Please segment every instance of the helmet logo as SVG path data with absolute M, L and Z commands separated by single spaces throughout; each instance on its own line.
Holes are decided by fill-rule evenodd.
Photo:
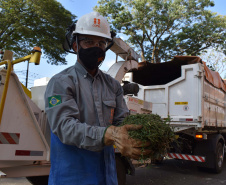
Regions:
M 100 19 L 94 18 L 94 22 L 93 27 L 99 27 L 100 29 Z

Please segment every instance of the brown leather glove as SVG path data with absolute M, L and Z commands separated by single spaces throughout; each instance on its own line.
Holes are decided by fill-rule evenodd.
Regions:
M 104 139 L 104 144 L 107 145 L 116 145 L 117 148 L 122 155 L 125 156 L 129 157 L 133 159 L 138 159 L 142 156 L 140 155 L 147 155 L 151 153 L 151 151 L 146 149 L 143 151 L 142 152 L 141 147 L 145 147 L 150 146 L 150 142 L 148 142 L 144 143 L 143 141 L 139 141 L 131 138 L 129 137 L 128 132 L 130 130 L 137 130 L 142 128 L 142 125 L 126 125 L 122 126 L 118 126 L 120 127 L 112 126 L 111 126 L 107 128 L 103 139 Z

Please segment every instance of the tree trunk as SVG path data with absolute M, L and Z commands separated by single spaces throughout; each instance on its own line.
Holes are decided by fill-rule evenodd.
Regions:
M 146 61 L 145 58 L 143 50 L 141 53 L 141 59 L 142 63 L 144 61 Z
M 155 57 L 155 63 L 160 63 L 161 61 L 161 59 L 159 57 L 159 49 L 157 48 L 156 47 L 154 55 Z
M 155 63 L 154 59 L 155 53 L 155 45 L 152 52 L 152 54 L 151 63 Z

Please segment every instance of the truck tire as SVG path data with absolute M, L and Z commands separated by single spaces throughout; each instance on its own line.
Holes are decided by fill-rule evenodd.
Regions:
M 213 168 L 213 172 L 218 173 L 220 173 L 222 170 L 224 159 L 224 148 L 222 143 L 220 142 L 219 142 L 216 147 L 216 152 L 214 157 L 214 161 L 215 167 Z
M 224 153 L 224 145 L 225 141 L 223 136 L 220 134 L 213 134 L 215 135 L 210 135 L 208 136 L 208 140 L 204 140 L 197 143 L 194 150 L 194 155 L 197 155 L 206 156 L 206 162 L 202 163 L 198 163 L 197 166 L 200 168 L 198 169 L 205 170 L 203 171 L 209 170 L 214 173 L 220 173 L 223 167 Z
M 118 185 L 125 185 L 126 183 L 126 167 L 123 161 L 119 155 L 116 155 L 115 158 L 116 162 L 117 176 L 118 181 Z
M 48 177 L 50 176 L 33 176 L 31 177 L 26 177 L 29 182 L 33 185 L 48 185 Z

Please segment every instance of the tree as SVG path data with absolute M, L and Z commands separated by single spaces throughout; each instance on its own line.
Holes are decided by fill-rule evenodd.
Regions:
M 216 71 L 220 74 L 224 74 L 222 73 L 225 72 L 226 66 L 226 56 L 222 51 L 221 49 L 216 50 L 216 49 L 211 48 L 207 50 L 206 50 L 201 53 L 200 58 L 202 58 L 203 61 L 206 62 L 207 65 L 211 70 Z
M 67 27 L 74 22 L 76 16 L 64 8 L 60 3 L 55 0 L 0 0 L 0 43 L 0 49 L 5 49 L 14 51 L 14 56 L 19 57 L 27 55 L 31 49 L 35 46 L 41 47 L 45 57 L 47 58 L 47 62 L 54 64 L 66 64 L 65 56 L 66 52 L 63 50 L 62 45 Z
M 214 6 L 214 3 L 210 0 L 98 0 L 99 5 L 95 7 L 95 10 L 108 17 L 113 29 L 128 36 L 128 42 L 134 46 L 140 53 L 141 51 L 142 60 L 148 60 L 152 62 L 158 62 L 162 59 L 166 61 L 176 55 L 199 55 L 203 49 L 204 50 L 212 46 L 217 48 L 220 47 L 224 48 L 224 52 L 226 52 L 225 46 L 226 28 L 226 16 L 222 16 L 205 9 L 210 6 Z

